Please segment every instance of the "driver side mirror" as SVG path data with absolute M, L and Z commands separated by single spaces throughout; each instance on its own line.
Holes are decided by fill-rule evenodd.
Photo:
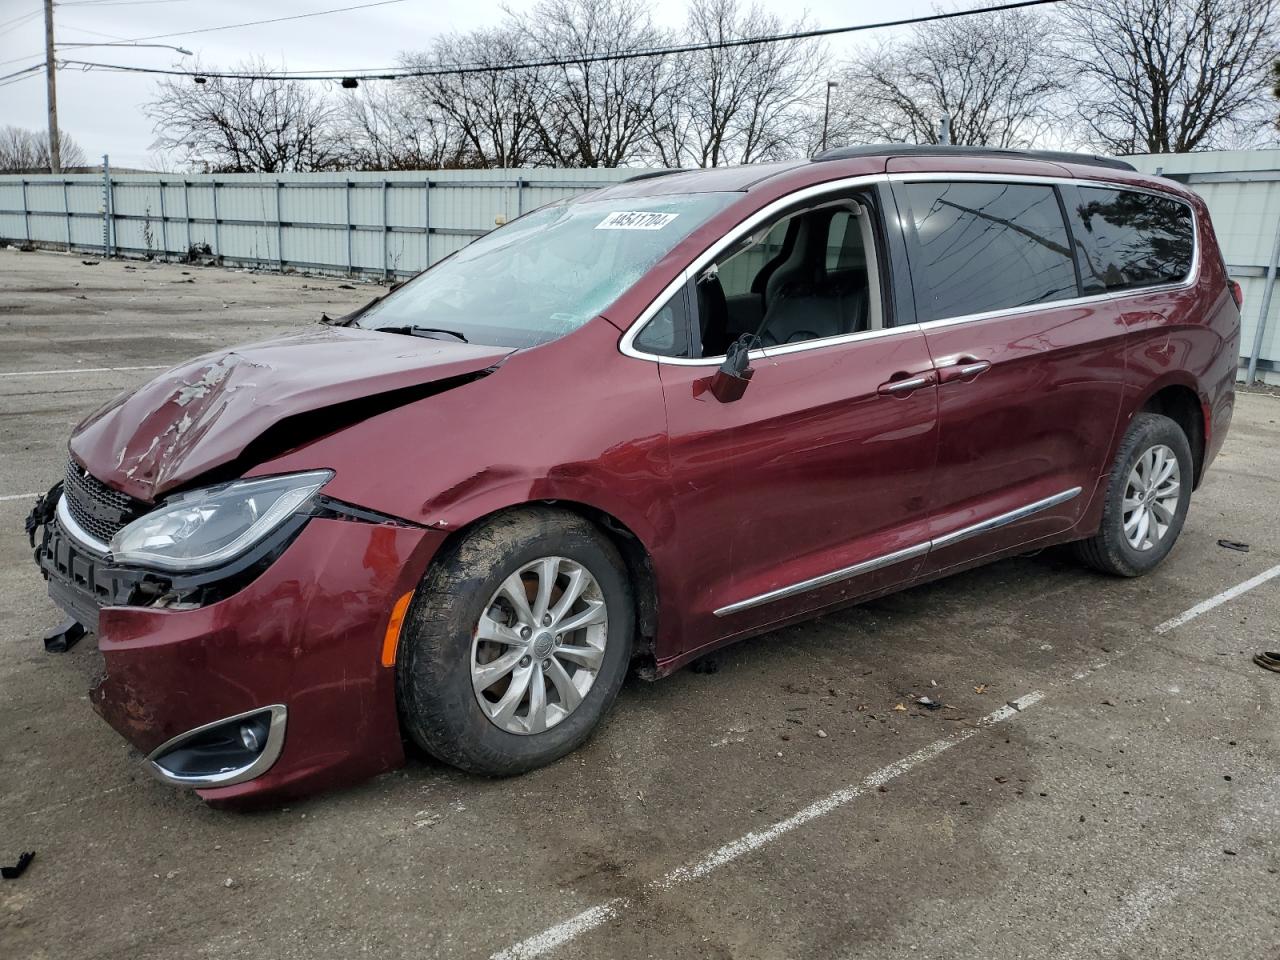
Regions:
M 724 360 L 710 381 L 709 390 L 718 401 L 725 403 L 736 401 L 742 397 L 754 373 L 749 362 L 749 352 L 758 340 L 754 334 L 744 333 L 729 346 Z

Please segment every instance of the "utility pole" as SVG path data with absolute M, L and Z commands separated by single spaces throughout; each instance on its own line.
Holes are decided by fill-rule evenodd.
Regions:
M 60 139 L 57 116 L 53 16 L 53 0 L 44 0 L 46 64 L 49 151 L 50 173 L 57 174 L 61 172 Z
M 827 141 L 831 96 L 831 91 L 838 86 L 838 81 L 828 80 L 826 84 L 826 93 L 823 120 L 821 139 L 821 150 L 827 150 Z
M 951 128 L 951 116 L 948 114 L 943 114 L 939 123 L 939 144 L 944 145 L 950 145 L 952 141 Z

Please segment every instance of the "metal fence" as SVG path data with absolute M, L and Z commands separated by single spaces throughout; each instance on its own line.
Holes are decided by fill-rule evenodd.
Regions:
M 413 275 L 501 223 L 548 202 L 632 177 L 639 171 L 608 169 L 575 170 L 531 169 L 328 174 L 112 175 L 108 167 L 103 174 L 0 176 L 0 240 L 102 255 L 152 256 L 162 259 L 183 257 L 195 246 L 228 264 L 301 271 L 389 277 Z
M 231 175 L 104 174 L 0 176 L 0 240 L 105 255 L 183 257 L 195 245 L 227 264 L 283 270 L 389 277 L 413 275 L 495 226 L 539 205 L 634 176 L 639 171 L 610 169 L 534 169 L 327 174 Z M 1280 297 L 1274 296 L 1280 252 L 1280 149 L 1129 157 L 1140 170 L 1180 179 L 1205 197 L 1232 277 L 1244 288 L 1242 367 L 1280 382 Z

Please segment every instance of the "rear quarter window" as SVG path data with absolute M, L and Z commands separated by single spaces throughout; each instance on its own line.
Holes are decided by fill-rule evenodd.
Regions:
M 1145 192 L 1097 187 L 1080 187 L 1076 189 L 1076 201 L 1068 206 L 1081 260 L 1082 283 L 1086 294 L 1134 289 L 1179 282 L 1189 276 L 1194 250 L 1193 218 L 1190 206 L 1180 201 Z
M 1068 233 L 1056 192 L 1052 186 L 1033 184 L 928 181 L 903 184 L 902 191 L 909 209 L 910 257 L 919 318 L 922 322 L 970 315 L 1077 297 L 1077 282 Z

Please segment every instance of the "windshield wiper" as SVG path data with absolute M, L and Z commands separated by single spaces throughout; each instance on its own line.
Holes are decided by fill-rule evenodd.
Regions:
M 381 332 L 426 337 L 430 338 L 432 334 L 445 334 L 453 337 L 465 343 L 469 343 L 468 338 L 460 332 L 445 328 L 440 328 L 412 325 L 373 328 Z

